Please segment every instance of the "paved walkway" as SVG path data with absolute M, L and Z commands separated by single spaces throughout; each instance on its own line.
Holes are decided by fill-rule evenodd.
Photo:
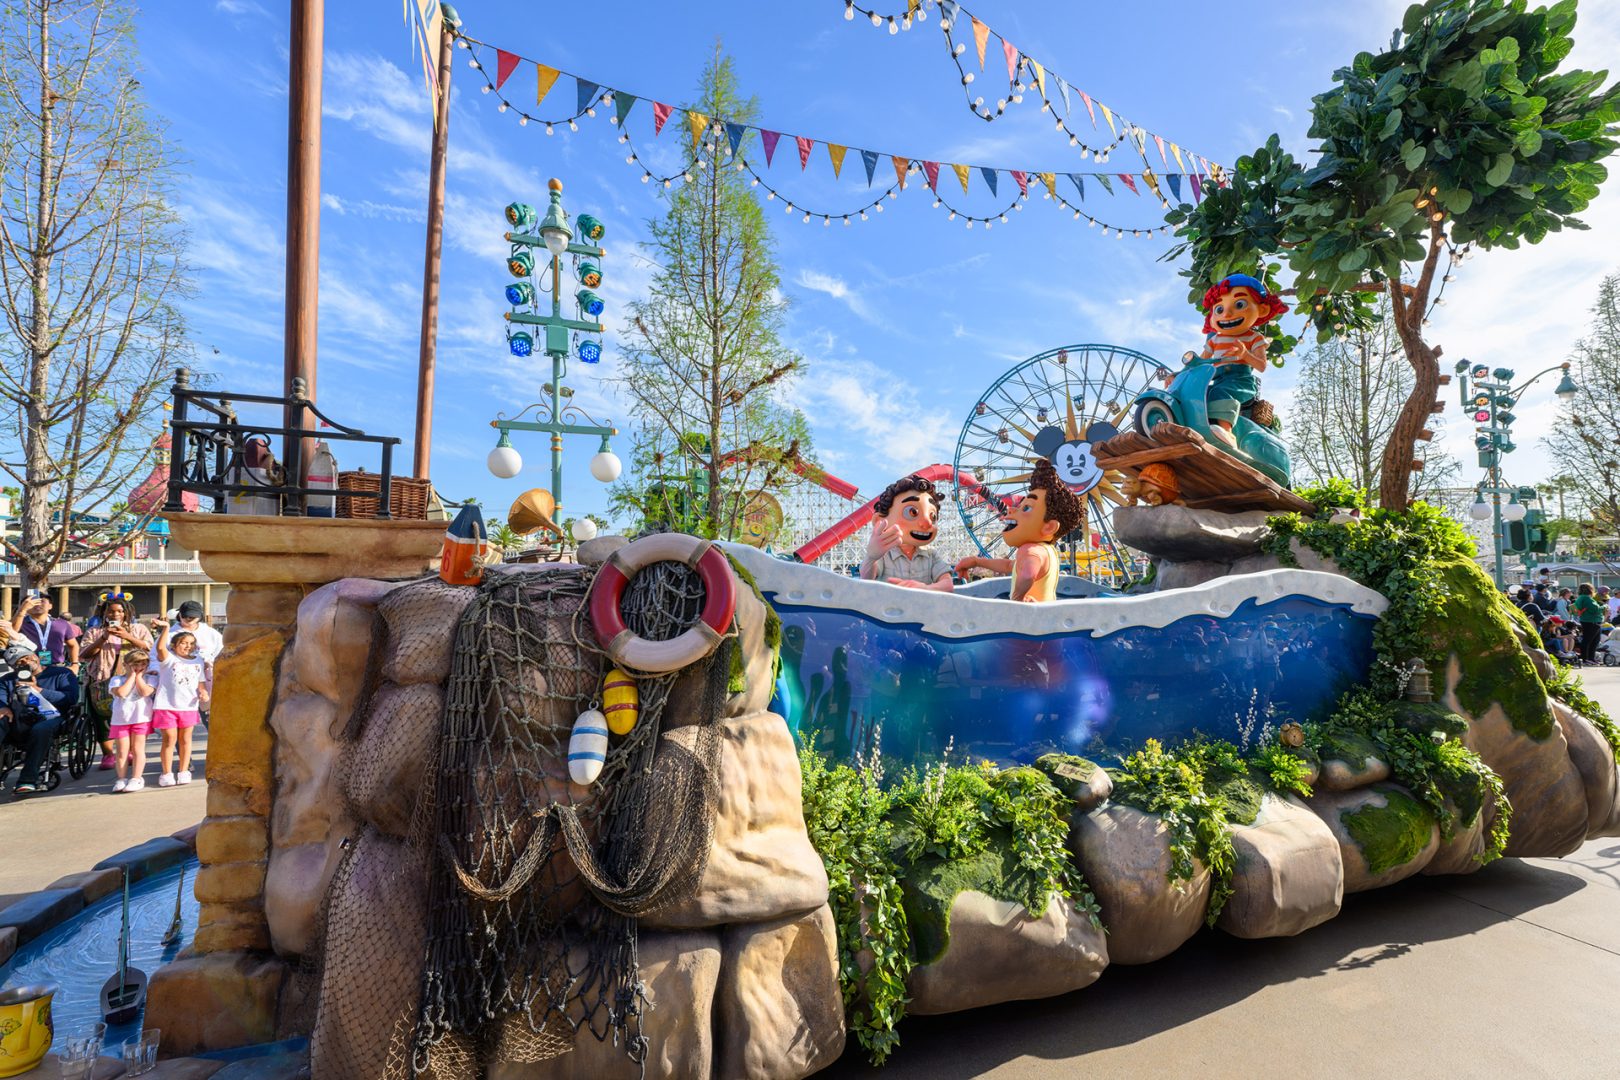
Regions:
M 206 729 L 198 728 L 194 738 L 193 783 L 184 787 L 158 789 L 157 736 L 149 738 L 145 790 L 128 795 L 112 793 L 113 771 L 100 772 L 94 760 L 83 778 L 74 782 L 64 768 L 60 786 L 53 792 L 17 798 L 9 792 L 17 773 L 11 772 L 0 796 L 0 833 L 5 839 L 0 864 L 0 896 L 37 890 L 70 873 L 87 870 L 106 857 L 156 836 L 165 836 L 200 822 L 206 813 Z
M 1561 860 L 1502 860 L 1469 877 L 1419 878 L 1382 890 L 1347 897 L 1340 917 L 1294 938 L 1247 942 L 1208 930 L 1161 962 L 1138 967 L 1111 966 L 1091 988 L 1060 998 L 903 1022 L 900 1046 L 881 1073 L 867 1066 L 857 1047 L 825 1076 L 931 1080 L 981 1076 L 1005 1079 L 1182 1077 L 1296 1080 L 1360 1077 L 1445 1078 L 1614 1078 L 1620 1066 L 1620 839 L 1602 839 Z M 1620 668 L 1587 670 L 1587 690 L 1620 718 Z

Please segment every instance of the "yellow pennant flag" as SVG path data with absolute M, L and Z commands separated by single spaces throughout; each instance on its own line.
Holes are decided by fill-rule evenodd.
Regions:
M 1098 106 L 1103 113 L 1112 133 L 1117 137 L 1118 131 L 1115 125 L 1113 114 L 1109 107 L 1098 101 Z
M 971 18 L 971 24 L 981 70 L 984 70 L 987 42 L 990 29 L 976 18 Z
M 536 105 L 542 103 L 559 77 L 560 72 L 556 69 L 543 65 L 537 65 L 537 90 Z
M 1031 60 L 1036 76 L 1038 86 L 1043 99 L 1046 97 L 1046 73 L 1042 64 L 1037 61 Z
M 1157 176 L 1152 172 L 1151 168 L 1145 168 L 1142 175 L 1145 181 L 1156 197 L 1158 197 L 1162 203 L 1166 201 L 1161 191 Z
M 1182 172 L 1187 172 L 1186 164 L 1180 146 L 1172 142 L 1170 145 L 1173 155 L 1176 159 L 1179 167 Z
M 1049 197 L 1055 197 L 1055 174 L 1052 172 L 1042 172 L 1037 174 L 1038 179 L 1045 185 L 1048 191 Z
M 701 141 L 703 133 L 708 125 L 708 117 L 703 114 L 688 110 L 687 115 L 691 136 L 694 147 Z
M 922 0 L 908 0 L 907 7 L 907 14 L 914 16 L 921 7 Z
M 847 147 L 839 145 L 828 143 L 827 148 L 836 179 L 840 176 L 842 164 L 847 151 Z
M 904 189 L 910 164 L 909 159 L 898 156 L 892 156 L 891 159 L 896 175 L 898 184 L 900 188 Z
M 962 187 L 964 194 L 968 193 L 969 176 L 970 166 L 961 164 L 952 164 L 951 167 L 955 173 Z

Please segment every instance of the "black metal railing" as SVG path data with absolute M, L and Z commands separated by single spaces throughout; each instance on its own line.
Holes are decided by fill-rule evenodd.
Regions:
M 320 411 L 308 397 L 303 379 L 295 377 L 287 397 L 206 391 L 190 385 L 190 373 L 184 368 L 177 370 L 172 390 L 172 443 L 166 512 L 183 511 L 182 493 L 189 492 L 214 499 L 213 513 L 225 513 L 227 496 L 236 494 L 276 496 L 283 516 L 304 516 L 310 497 L 340 497 L 378 499 L 378 518 L 390 518 L 392 449 L 402 441 L 398 437 L 376 436 L 338 423 Z M 377 444 L 381 451 L 380 490 L 313 488 L 298 482 L 304 473 L 304 442 L 316 439 Z M 281 436 L 285 460 L 282 464 L 284 477 L 292 482 L 254 483 L 244 455 L 250 442 L 260 438 L 269 448 L 273 436 Z M 242 423 L 234 407 L 239 404 L 274 406 L 281 410 L 283 426 Z M 308 426 L 309 413 L 328 426 L 318 430 Z

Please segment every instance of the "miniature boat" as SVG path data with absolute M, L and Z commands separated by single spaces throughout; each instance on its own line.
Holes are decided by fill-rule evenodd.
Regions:
M 902 762 L 935 759 L 952 741 L 957 755 L 1012 765 L 1058 750 L 1108 760 L 1153 738 L 1172 743 L 1200 734 L 1250 746 L 1270 727 L 1322 715 L 1346 688 L 1366 679 L 1372 663 L 1372 628 L 1388 604 L 1383 596 L 1342 576 L 1290 568 L 1223 578 L 1198 586 L 1142 595 L 1068 599 L 1039 604 L 909 589 L 846 577 L 730 544 L 727 552 L 748 570 L 783 622 L 781 673 L 773 706 L 805 742 L 841 760 L 876 751 Z
M 102 987 L 100 994 L 101 1009 L 104 1021 L 110 1026 L 131 1022 L 139 1016 L 145 1004 L 147 981 L 145 973 L 129 964 L 130 927 L 129 922 L 129 879 L 127 869 L 124 874 L 121 930 L 119 940 L 119 967 Z

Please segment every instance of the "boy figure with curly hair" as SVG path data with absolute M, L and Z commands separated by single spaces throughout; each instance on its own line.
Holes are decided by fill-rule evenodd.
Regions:
M 873 526 L 859 572 L 863 579 L 884 581 L 899 586 L 949 592 L 954 590 L 950 564 L 929 547 L 936 535 L 941 498 L 932 480 L 911 474 L 891 484 L 875 499 Z
M 1043 459 L 1034 468 L 1027 492 L 1017 506 L 1008 508 L 1003 515 L 1003 541 L 1015 550 L 1012 559 L 1000 559 L 972 556 L 961 560 L 955 569 L 963 576 L 971 569 L 980 568 L 1001 574 L 1011 573 L 1013 578 L 1010 598 L 1017 601 L 1040 602 L 1055 600 L 1060 565 L 1055 543 L 1084 523 L 1084 503 L 1061 481 L 1051 461 Z
M 1267 367 L 1267 338 L 1257 329 L 1288 310 L 1286 303 L 1268 292 L 1262 282 L 1250 275 L 1234 273 L 1207 290 L 1203 298 L 1206 340 L 1203 358 L 1216 360 L 1217 370 L 1208 390 L 1208 413 L 1211 423 L 1211 433 L 1231 446 L 1237 443 L 1232 430 L 1244 402 L 1257 398 L 1261 386 L 1256 374 Z

